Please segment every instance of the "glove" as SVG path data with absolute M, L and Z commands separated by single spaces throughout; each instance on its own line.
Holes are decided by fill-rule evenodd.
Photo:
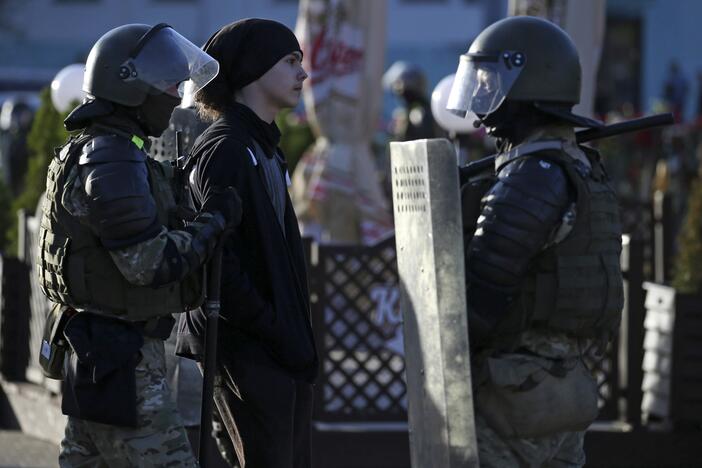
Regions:
M 239 224 L 242 216 L 242 203 L 235 188 L 231 186 L 224 188 L 213 186 L 206 191 L 202 211 L 213 213 L 218 212 L 225 219 L 226 228 L 233 228 Z

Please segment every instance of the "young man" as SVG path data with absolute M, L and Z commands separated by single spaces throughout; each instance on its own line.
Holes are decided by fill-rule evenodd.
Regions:
M 69 416 L 59 458 L 60 467 L 97 466 L 123 467 L 166 466 L 197 466 L 179 415 L 171 401 L 166 379 L 163 342 L 169 335 L 174 323 L 172 314 L 193 308 L 199 293 L 186 285 L 184 278 L 193 278 L 208 258 L 223 230 L 237 223 L 241 213 L 240 202 L 232 190 L 208 197 L 199 214 L 187 228 L 180 229 L 170 221 L 175 202 L 166 169 L 148 157 L 148 136 L 158 136 L 167 128 L 171 111 L 180 102 L 179 85 L 190 78 L 197 89 L 217 75 L 217 63 L 167 25 L 129 24 L 113 29 L 100 38 L 89 53 L 83 86 L 89 98 L 64 121 L 67 130 L 82 130 L 55 155 L 48 170 L 46 198 L 43 208 L 37 264 L 42 289 L 49 299 L 61 306 L 68 320 L 63 333 L 72 348 L 62 392 L 62 411 Z
M 246 465 L 259 468 L 310 467 L 310 425 L 313 382 L 317 374 L 318 360 L 312 335 L 305 262 L 297 221 L 286 187 L 289 178 L 284 157 L 278 146 L 280 133 L 273 119 L 281 109 L 294 107 L 299 102 L 303 81 L 308 77 L 301 65 L 302 52 L 293 32 L 280 23 L 261 19 L 245 19 L 226 26 L 213 35 L 204 50 L 220 62 L 221 74 L 195 96 L 200 113 L 215 121 L 198 139 L 191 152 L 194 168 L 190 178 L 195 207 L 201 206 L 205 194 L 234 186 L 242 198 L 243 218 L 224 245 L 221 291 L 221 320 L 219 328 L 218 369 L 225 386 L 217 396 L 219 402 L 226 400 L 226 410 L 234 420 L 242 441 Z M 193 313 L 182 324 L 178 354 L 199 359 L 203 356 L 199 337 L 204 335 L 203 316 Z

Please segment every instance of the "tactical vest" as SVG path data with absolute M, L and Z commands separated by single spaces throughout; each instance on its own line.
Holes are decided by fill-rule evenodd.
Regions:
M 76 165 L 82 148 L 93 136 L 83 135 L 69 141 L 53 159 L 48 170 L 46 195 L 39 235 L 39 251 L 37 263 L 40 284 L 45 295 L 52 301 L 72 306 L 76 309 L 117 316 L 132 321 L 140 321 L 192 309 L 201 305 L 203 297 L 201 271 L 190 275 L 183 284 L 175 283 L 157 288 L 133 285 L 127 281 L 117 268 L 108 251 L 101 245 L 98 237 L 86 226 L 66 211 L 61 201 L 68 194 L 64 193 L 68 176 Z M 167 173 L 159 163 L 147 157 L 146 162 L 151 190 L 157 209 L 158 221 L 165 226 L 169 226 L 169 214 L 176 206 Z
M 623 282 L 620 264 L 621 240 L 621 226 L 618 202 L 603 166 L 597 157 L 589 157 L 592 167 L 589 173 L 576 168 L 572 157 L 560 151 L 540 151 L 532 156 L 558 164 L 564 171 L 576 192 L 576 218 L 571 232 L 561 241 L 545 249 L 532 262 L 518 298 L 513 303 L 501 328 L 496 334 L 502 344 L 508 347 L 519 334 L 528 327 L 541 327 L 579 337 L 608 340 L 618 327 L 623 306 Z M 593 151 L 583 147 L 583 151 Z

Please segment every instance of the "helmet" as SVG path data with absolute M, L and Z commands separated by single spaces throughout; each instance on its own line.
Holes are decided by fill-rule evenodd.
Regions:
M 448 110 L 462 117 L 469 111 L 479 115 L 487 115 L 493 112 L 506 100 L 532 102 L 541 104 L 571 107 L 580 101 L 581 70 L 577 49 L 568 35 L 555 24 L 540 18 L 523 16 L 505 18 L 493 24 L 480 33 L 471 45 L 467 53 L 461 56 L 457 73 L 447 104 Z
M 386 89 L 390 89 L 395 95 L 403 95 L 408 94 L 416 96 L 425 96 L 427 91 L 427 82 L 425 74 L 419 66 L 403 61 L 397 61 L 387 70 L 383 76 L 383 84 Z
M 191 80 L 195 92 L 203 87 L 217 75 L 220 66 L 216 61 L 166 24 L 162 23 L 152 27 L 142 24 L 128 24 L 110 30 L 95 43 L 88 56 L 84 78 L 83 89 L 90 97 L 103 99 L 127 106 L 138 106 L 143 104 L 149 94 L 153 95 L 168 93 L 175 97 L 182 96 L 185 80 Z

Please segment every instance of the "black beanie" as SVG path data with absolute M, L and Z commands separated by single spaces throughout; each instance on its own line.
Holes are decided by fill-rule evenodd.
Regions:
M 287 26 L 272 20 L 252 18 L 240 20 L 225 26 L 211 36 L 203 48 L 205 52 L 218 61 L 220 65 L 219 79 L 225 81 L 230 91 L 236 91 L 257 80 L 275 65 L 280 59 L 293 52 L 302 52 L 298 40 L 292 31 Z

